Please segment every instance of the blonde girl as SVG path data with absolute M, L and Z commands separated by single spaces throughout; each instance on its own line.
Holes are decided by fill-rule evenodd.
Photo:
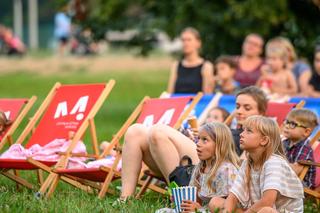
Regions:
M 195 168 L 189 186 L 197 186 L 198 196 L 198 202 L 184 201 L 181 206 L 184 212 L 193 212 L 197 209 L 198 210 L 207 205 L 212 197 L 216 196 L 225 198 L 228 194 L 231 186 L 236 176 L 237 170 L 239 163 L 239 159 L 236 153 L 231 132 L 229 128 L 225 124 L 217 122 L 213 122 L 204 125 L 200 128 L 199 135 L 199 140 L 197 144 L 197 153 L 200 161 Z
M 244 129 L 240 136 L 240 145 L 242 149 L 246 150 L 248 159 L 243 162 L 233 186 L 230 190 L 228 198 L 224 201 L 219 198 L 214 198 L 210 204 L 211 211 L 217 207 L 223 207 L 224 212 L 233 212 L 238 206 L 237 212 L 296 212 L 294 213 L 303 212 L 303 187 L 300 180 L 285 159 L 283 148 L 281 142 L 279 128 L 276 122 L 269 118 L 258 116 L 250 116 L 243 125 Z

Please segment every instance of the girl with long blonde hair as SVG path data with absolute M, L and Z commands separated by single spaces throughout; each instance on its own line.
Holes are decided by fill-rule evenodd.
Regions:
M 238 206 L 237 212 L 303 212 L 303 187 L 299 179 L 286 160 L 280 137 L 280 133 L 279 128 L 276 122 L 269 118 L 261 116 L 252 116 L 247 118 L 243 125 L 244 130 L 240 137 L 240 147 L 247 152 L 247 159 L 243 162 L 236 179 L 230 191 L 228 198 L 224 201 L 218 198 L 213 199 L 209 206 L 211 210 L 217 207 L 223 207 L 225 212 L 233 212 Z
M 196 166 L 192 175 L 189 185 L 197 187 L 199 203 L 190 201 L 184 201 L 181 206 L 184 212 L 192 212 L 196 209 L 198 210 L 207 205 L 212 197 L 216 196 L 225 198 L 228 194 L 231 186 L 236 176 L 239 163 L 239 158 L 235 151 L 235 147 L 230 129 L 225 124 L 217 122 L 212 122 L 201 126 L 199 133 L 199 139 L 197 145 L 197 153 L 200 161 Z

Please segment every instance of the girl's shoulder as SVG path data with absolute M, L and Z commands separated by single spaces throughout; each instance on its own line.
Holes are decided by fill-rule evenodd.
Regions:
M 276 154 L 272 154 L 265 162 L 263 167 L 265 168 L 263 169 L 272 169 L 274 167 L 291 168 L 290 167 L 287 161 L 284 157 L 281 156 Z

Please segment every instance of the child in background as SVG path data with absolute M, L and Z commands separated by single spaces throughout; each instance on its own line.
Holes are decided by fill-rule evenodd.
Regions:
M 314 58 L 314 71 L 311 78 L 309 82 L 308 94 L 307 95 L 311 97 L 319 98 L 320 96 L 320 45 L 318 46 L 317 46 L 315 51 Z
M 221 107 L 213 107 L 209 112 L 207 117 L 205 121 L 205 123 L 215 122 L 219 122 L 223 123 L 230 114 L 227 110 Z
M 8 126 L 10 126 L 12 122 L 9 120 L 7 118 L 4 112 L 2 111 L 0 111 L 0 137 L 1 139 L 3 135 Z
M 307 109 L 295 109 L 290 111 L 284 123 L 283 135 L 287 138 L 283 142 L 285 150 L 286 156 L 292 168 L 298 176 L 302 172 L 303 166 L 297 163 L 297 161 L 302 160 L 307 160 L 314 161 L 313 156 L 313 151 L 309 144 L 308 138 L 311 134 L 314 128 L 318 125 L 317 116 L 311 111 Z M 303 181 L 303 186 L 310 188 L 314 188 L 315 184 L 315 179 L 316 171 L 314 166 L 311 166 L 308 171 Z
M 225 200 L 218 198 L 213 198 L 209 205 L 211 212 L 215 212 L 215 208 L 224 208 L 224 212 L 232 212 L 240 207 L 239 211 L 252 212 L 293 212 L 298 213 L 303 212 L 303 200 L 304 196 L 303 187 L 299 179 L 286 160 L 280 138 L 280 131 L 277 123 L 273 120 L 269 118 L 255 115 L 247 118 L 243 125 L 244 130 L 241 134 L 240 147 L 247 152 L 247 159 L 243 162 L 235 181 L 230 190 L 229 197 Z M 239 202 L 240 206 L 237 205 Z
M 281 96 L 289 95 L 291 96 L 297 94 L 297 85 L 293 73 L 286 69 L 287 53 L 284 48 L 276 47 L 270 46 L 272 47 L 267 47 L 266 53 L 267 57 L 267 63 L 262 70 L 262 75 L 257 82 L 257 85 L 267 93 L 275 93 Z
M 220 92 L 226 94 L 235 94 L 240 88 L 240 84 L 236 81 L 234 79 L 235 71 L 236 73 L 237 63 L 231 57 L 227 56 L 220 56 L 215 62 L 216 76 L 216 83 L 215 92 Z

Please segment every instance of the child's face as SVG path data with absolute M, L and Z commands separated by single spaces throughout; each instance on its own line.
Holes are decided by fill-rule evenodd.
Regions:
M 320 74 L 320 52 L 317 52 L 315 55 L 314 64 L 315 70 L 318 74 L 319 76 Z
M 311 132 L 310 128 L 305 127 L 305 126 L 300 123 L 295 119 L 288 117 L 284 122 L 283 135 L 287 138 L 293 142 L 298 142 L 307 138 Z
M 216 65 L 217 73 L 217 75 L 218 79 L 223 81 L 228 80 L 233 78 L 235 73 L 235 69 L 231 68 L 228 64 L 221 62 Z
M 258 108 L 257 102 L 249 95 L 243 94 L 242 94 L 238 96 L 236 100 L 236 116 L 237 122 L 238 124 L 242 124 L 246 119 L 248 117 L 252 115 L 258 115 L 260 114 Z
M 212 109 L 209 113 L 207 119 L 206 118 L 206 123 L 215 122 L 224 122 L 223 114 L 221 110 L 217 109 Z
M 212 159 L 215 154 L 215 145 L 216 147 L 215 141 L 213 141 L 211 137 L 208 135 L 206 131 L 203 130 L 199 132 L 199 140 L 197 144 L 197 153 L 200 160 L 207 160 Z
M 253 151 L 265 144 L 265 137 L 253 127 L 244 127 L 244 129 L 242 133 L 240 135 L 240 148 L 249 152 Z
M 279 56 L 273 55 L 268 55 L 267 58 L 267 63 L 270 67 L 273 72 L 275 72 L 283 69 L 285 64 L 285 63 Z

